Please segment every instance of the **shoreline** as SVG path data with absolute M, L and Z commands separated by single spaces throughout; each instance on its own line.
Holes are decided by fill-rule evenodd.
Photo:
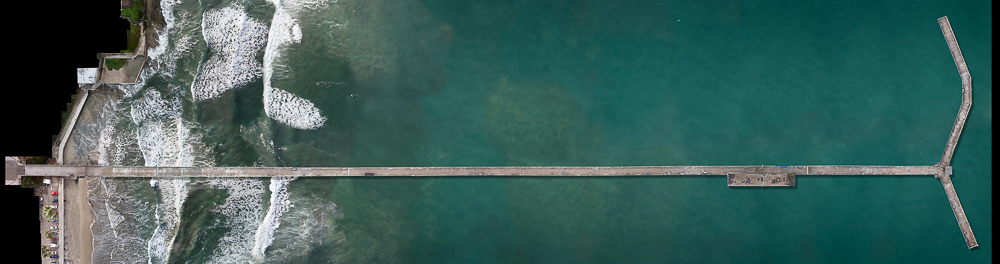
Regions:
M 70 120 L 64 124 L 53 147 L 53 156 L 60 165 L 94 165 L 97 161 L 91 159 L 91 153 L 96 146 L 96 140 L 87 140 L 84 135 L 95 136 L 100 134 L 100 130 L 94 131 L 88 124 L 98 123 L 101 128 L 108 125 L 99 121 L 102 111 L 107 111 L 105 104 L 121 99 L 121 94 L 111 87 L 91 87 L 95 85 L 83 85 L 78 90 L 79 98 L 72 107 L 73 112 Z M 77 177 L 76 179 L 66 178 L 61 181 L 66 189 L 59 194 L 64 197 L 60 209 L 64 210 L 60 237 L 62 237 L 61 258 L 58 262 L 69 263 L 92 263 L 94 241 L 92 228 L 95 213 L 90 202 L 88 177 Z M 136 0 L 146 2 L 145 7 L 146 18 L 152 30 L 144 30 L 143 37 L 147 48 L 158 46 L 156 35 L 159 30 L 163 30 L 165 24 L 159 4 L 160 0 Z M 50 263 L 46 258 L 42 263 Z M 145 48 L 141 53 L 145 56 Z M 141 66 L 140 73 L 145 69 Z

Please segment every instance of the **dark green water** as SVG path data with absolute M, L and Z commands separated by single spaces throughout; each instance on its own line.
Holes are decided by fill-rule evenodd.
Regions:
M 627 165 L 931 165 L 939 161 L 961 101 L 961 81 L 936 19 L 949 15 L 974 81 L 973 107 L 953 160 L 955 185 L 981 248 L 968 250 L 939 181 L 931 177 L 799 177 L 797 188 L 728 188 L 723 177 L 465 178 L 317 178 L 293 180 L 288 186 L 288 200 L 295 204 L 281 219 L 266 262 L 309 263 L 986 263 L 992 262 L 992 15 L 989 1 L 847 2 L 824 1 L 781 3 L 726 1 L 342 1 L 309 11 L 291 12 L 301 27 L 301 42 L 282 48 L 273 85 L 312 102 L 328 120 L 317 130 L 297 129 L 269 118 L 260 99 L 264 84 L 259 79 L 215 99 L 199 102 L 185 101 L 184 118 L 192 120 L 215 166 L 418 166 Z M 191 182 L 171 254 L 170 262 L 205 262 L 229 228 L 226 216 L 206 211 L 227 198 L 225 192 Z M 274 5 L 252 2 L 243 5 L 250 16 L 270 26 Z M 197 14 L 226 3 L 179 4 L 175 9 Z M 205 61 L 204 53 L 177 54 L 182 69 Z M 269 191 L 256 198 L 267 209 Z M 178 77 L 179 87 L 190 87 L 191 81 Z M 322 87 L 317 82 L 343 83 Z
M 346 216 L 336 222 L 346 235 L 346 262 L 485 263 L 887 263 L 982 263 L 992 261 L 991 190 L 991 16 L 989 3 L 813 3 L 769 4 L 730 2 L 705 3 L 564 1 L 475 2 L 423 1 L 432 18 L 454 28 L 444 53 L 436 55 L 447 73 L 447 82 L 437 91 L 419 96 L 419 115 L 395 113 L 420 125 L 392 127 L 408 131 L 403 139 L 387 136 L 378 153 L 403 153 L 399 159 L 380 160 L 369 145 L 355 144 L 355 164 L 446 166 L 505 165 L 660 165 L 875 164 L 928 165 L 938 161 L 961 100 L 960 80 L 935 18 L 949 15 L 976 83 L 973 109 L 954 159 L 955 184 L 982 248 L 970 251 L 966 247 L 939 182 L 931 177 L 802 177 L 794 189 L 730 189 L 720 177 L 634 178 L 339 179 L 333 197 Z M 370 140 L 355 133 L 356 142 Z

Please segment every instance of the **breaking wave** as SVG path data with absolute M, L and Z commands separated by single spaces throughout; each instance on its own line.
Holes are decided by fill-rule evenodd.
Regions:
M 247 263 L 253 260 L 251 253 L 254 242 L 254 235 L 258 225 L 264 217 L 262 199 L 265 190 L 261 178 L 209 178 L 208 182 L 214 186 L 220 186 L 227 189 L 229 194 L 218 213 L 225 216 L 227 225 L 230 229 L 220 240 L 208 263 Z
M 184 89 L 174 79 L 177 61 L 191 46 L 192 32 L 187 28 L 176 29 L 178 25 L 188 28 L 195 20 L 189 15 L 176 20 L 175 13 L 185 14 L 184 10 L 173 10 L 180 2 L 166 0 L 159 2 L 166 26 L 158 34 L 156 47 L 147 50 L 147 59 L 150 66 L 142 71 L 138 84 L 113 86 L 122 92 L 125 99 L 120 110 L 115 109 L 122 118 L 116 118 L 100 131 L 96 146 L 92 153 L 97 164 L 108 166 L 214 166 L 211 151 L 204 144 L 196 123 L 183 119 Z M 150 181 L 146 179 L 110 178 L 95 177 L 90 182 L 90 198 L 95 214 L 95 221 L 91 226 L 94 236 L 93 263 L 166 263 L 179 227 L 183 205 L 187 198 L 189 178 L 155 178 Z M 147 80 L 156 75 L 168 82 L 159 89 L 147 85 Z M 174 39 L 189 40 L 183 43 L 169 43 Z M 152 188 L 149 182 L 156 182 Z
M 267 248 L 266 263 L 283 263 L 302 258 L 311 252 L 318 246 L 322 245 L 328 241 L 329 235 L 335 233 L 335 227 L 329 222 L 334 218 L 342 215 L 337 210 L 337 205 L 331 201 L 321 192 L 310 191 L 306 192 L 296 191 L 292 203 L 281 217 L 281 228 L 274 231 L 271 245 Z
M 298 177 L 272 177 L 269 189 L 271 192 L 270 204 L 268 211 L 263 220 L 258 227 L 254 236 L 254 245 L 252 253 L 254 259 L 258 261 L 262 261 L 264 257 L 264 252 L 271 244 L 274 238 L 275 231 L 280 225 L 280 218 L 289 208 L 294 206 L 289 199 L 289 195 L 287 189 L 288 184 Z
M 264 55 L 263 69 L 264 81 L 264 100 L 265 113 L 271 118 L 282 123 L 298 129 L 317 129 L 325 124 L 326 119 L 318 108 L 310 101 L 273 86 L 271 80 L 277 61 L 281 56 L 279 49 L 284 46 L 301 42 L 302 36 L 301 28 L 296 21 L 290 14 L 291 8 L 285 8 L 280 0 L 270 0 L 276 9 L 273 16 Z M 293 7 L 299 3 L 292 3 Z
M 263 46 L 267 31 L 267 27 L 249 16 L 241 6 L 230 6 L 205 12 L 202 21 L 202 32 L 205 40 L 212 51 L 212 55 L 202 66 L 191 87 L 192 96 L 197 101 L 214 98 L 229 90 L 246 84 L 261 76 L 261 64 L 254 58 Z
M 182 205 L 188 196 L 188 190 L 187 185 L 191 180 L 187 178 L 156 178 L 150 181 L 156 182 L 160 192 L 160 199 L 155 214 L 157 226 L 147 243 L 148 259 L 149 263 L 166 263 L 173 245 L 173 242 L 177 234 L 177 229 L 180 222 Z

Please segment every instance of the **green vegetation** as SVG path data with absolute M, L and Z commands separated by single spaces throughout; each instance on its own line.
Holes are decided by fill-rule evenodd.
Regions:
M 105 68 L 109 70 L 117 70 L 121 68 L 125 65 L 125 60 L 123 59 L 105 59 Z
M 51 239 L 55 237 L 55 235 L 52 231 L 51 229 L 45 231 L 45 235 L 46 239 Z
M 41 255 L 42 259 L 44 259 L 48 257 L 48 247 L 43 245 L 42 247 L 41 245 Z
M 141 11 L 142 10 L 137 7 L 140 6 L 141 1 L 134 1 L 133 4 L 133 8 L 127 9 L 123 9 L 121 10 L 121 14 L 130 17 L 134 21 L 138 21 L 141 17 Z
M 43 209 L 43 216 L 48 219 L 54 219 L 56 218 L 56 214 L 57 212 L 55 208 L 52 208 L 52 206 L 45 206 Z
M 139 25 L 132 24 L 127 32 L 127 50 L 121 50 L 122 53 L 132 53 L 138 45 L 139 40 L 142 33 Z M 135 0 L 137 1 L 133 1 L 133 6 L 129 9 L 121 9 L 121 15 L 127 16 L 133 20 L 131 21 L 137 21 L 142 19 L 143 15 L 144 5 L 144 1 Z
M 22 179 L 21 183 L 21 188 L 33 188 L 37 186 L 41 186 L 43 177 L 37 176 L 24 176 L 20 178 Z

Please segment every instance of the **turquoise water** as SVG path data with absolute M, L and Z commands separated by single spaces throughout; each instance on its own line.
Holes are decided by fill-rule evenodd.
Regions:
M 939 182 L 932 177 L 800 177 L 796 189 L 731 189 L 721 177 L 513 178 L 332 178 L 274 181 L 288 186 L 265 190 L 272 179 L 249 179 L 239 183 L 191 179 L 176 221 L 158 225 L 178 235 L 168 240 L 169 262 L 223 262 L 219 256 L 239 255 L 255 262 L 294 263 L 859 263 L 984 263 L 992 261 L 992 98 L 991 2 L 805 3 L 615 1 L 329 1 L 272 3 L 208 1 L 170 5 L 176 19 L 160 61 L 173 61 L 173 66 L 158 66 L 122 105 L 122 109 L 140 109 L 139 99 L 155 90 L 180 106 L 137 120 L 135 110 L 123 117 L 115 131 L 135 131 L 135 146 L 120 143 L 119 152 L 131 157 L 118 165 L 308 166 L 687 165 L 931 165 L 939 160 L 961 101 L 961 81 L 935 19 L 948 15 L 975 80 L 973 107 L 954 158 L 954 182 L 981 248 L 968 251 Z M 223 49 L 205 43 L 201 15 L 236 5 L 252 21 L 236 23 L 246 33 L 258 22 L 270 30 L 258 47 L 250 36 L 235 62 L 258 61 L 259 73 L 247 72 L 248 80 L 203 101 L 192 97 L 197 78 L 227 79 L 206 73 Z M 275 88 L 311 102 L 323 119 L 322 126 L 307 129 L 307 106 L 291 120 L 265 98 Z M 273 243 L 264 243 L 263 258 L 223 241 L 262 241 L 231 235 L 238 230 L 259 231 L 274 226 Z M 276 43 L 278 12 L 297 21 L 301 38 Z M 161 121 L 166 140 L 143 141 L 150 120 Z M 134 192 L 159 192 L 157 203 L 168 205 L 165 187 Z M 257 190 L 230 207 L 237 190 Z M 284 215 L 264 211 L 287 200 Z M 239 206 L 249 220 L 225 214 Z M 151 156 L 150 145 L 164 149 Z

